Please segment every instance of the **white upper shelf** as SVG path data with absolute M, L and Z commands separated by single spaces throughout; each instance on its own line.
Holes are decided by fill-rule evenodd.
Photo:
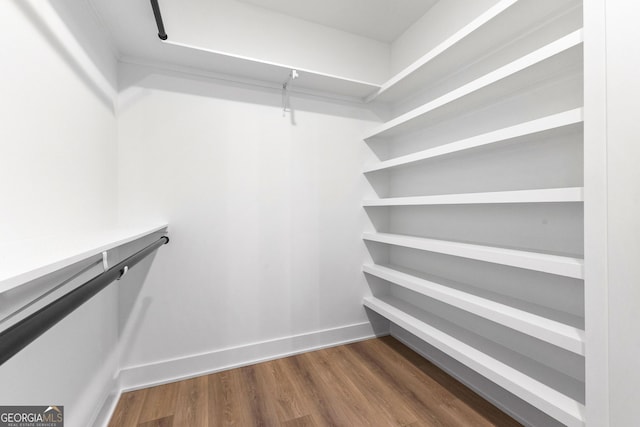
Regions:
M 364 137 L 364 139 L 393 136 L 408 131 L 420 128 L 437 117 L 451 113 L 457 114 L 470 108 L 484 105 L 539 82 L 543 81 L 580 63 L 582 52 L 583 35 L 582 30 L 578 30 L 485 75 L 383 124 Z
M 544 132 L 558 130 L 566 127 L 583 123 L 583 110 L 582 108 L 567 111 L 520 124 L 464 139 L 414 153 L 375 163 L 365 168 L 363 172 L 368 173 L 409 165 L 418 162 L 442 156 L 519 138 Z
M 363 206 L 368 207 L 397 206 L 415 206 L 438 205 L 467 204 L 496 204 L 519 203 L 548 203 L 571 202 L 583 202 L 583 189 L 580 187 L 572 187 L 570 188 L 559 188 L 527 190 L 493 192 L 475 193 L 451 194 L 409 197 L 400 197 L 364 200 Z
M 197 70 L 207 72 L 219 78 L 252 84 L 267 85 L 275 89 L 280 89 L 288 77 L 291 71 L 295 69 L 298 73 L 298 77 L 288 86 L 291 92 L 328 95 L 329 94 L 361 100 L 372 91 L 381 88 L 379 84 L 372 83 L 324 73 L 297 67 L 293 65 L 281 64 L 233 54 L 167 40 L 154 47 L 156 55 L 168 58 L 174 63 L 181 65 L 174 68 Z M 125 57 L 124 62 L 145 63 L 145 61 L 133 58 Z M 151 61 L 150 65 L 157 65 L 166 68 L 172 68 L 168 63 L 161 64 L 156 61 Z
M 37 239 L 7 244 L 0 246 L 0 264 L 3 268 L 0 272 L 0 293 L 11 289 L 69 266 L 75 263 L 128 243 L 148 235 L 168 229 L 167 223 L 144 227 L 108 229 L 74 236 L 62 236 L 57 238 Z
M 395 234 L 366 232 L 362 236 L 365 240 L 449 255 L 520 268 L 580 279 L 584 278 L 583 266 L 584 260 L 578 258 L 504 248 L 457 242 Z
M 394 102 L 402 99 L 428 85 L 435 83 L 445 76 L 462 68 L 466 65 L 495 50 L 497 46 L 505 46 L 523 34 L 523 29 L 534 29 L 549 19 L 549 17 L 560 9 L 574 6 L 580 3 L 572 1 L 542 0 L 502 0 L 469 23 L 383 84 L 379 90 L 373 92 L 367 97 L 367 101 L 377 100 L 387 102 Z

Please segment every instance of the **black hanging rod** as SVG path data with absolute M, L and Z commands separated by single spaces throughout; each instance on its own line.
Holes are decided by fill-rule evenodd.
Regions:
M 42 308 L 0 333 L 0 366 L 25 347 L 84 303 L 90 299 L 115 280 L 123 276 L 125 272 L 161 246 L 169 242 L 168 236 L 163 236 L 158 240 L 127 258 L 111 268 Z
M 165 30 L 158 2 L 158 0 L 150 0 L 154 15 L 158 30 L 158 37 L 162 40 L 167 40 L 168 37 Z

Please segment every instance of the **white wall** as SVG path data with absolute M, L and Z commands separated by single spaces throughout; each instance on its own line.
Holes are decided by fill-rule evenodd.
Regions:
M 638 410 L 640 373 L 637 364 L 640 359 L 640 323 L 637 316 L 640 311 L 640 224 L 640 170 L 637 165 L 640 154 L 640 124 L 638 120 L 637 100 L 640 96 L 640 84 L 637 71 L 640 64 L 640 54 L 636 44 L 640 37 L 640 7 L 639 3 L 620 0 L 606 0 L 607 91 L 607 132 L 606 136 L 608 173 L 607 179 L 608 201 L 608 268 L 610 407 L 610 426 L 638 425 L 640 421 Z
M 109 98 L 104 77 L 99 75 L 46 2 L 4 1 L 2 5 L 2 23 L 9 36 L 1 40 L 3 78 L 0 84 L 0 112 L 3 124 L 0 130 L 3 152 L 0 158 L 0 192 L 2 196 L 0 215 L 0 235 L 4 241 L 37 237 L 67 231 L 71 227 L 97 225 L 112 220 L 113 205 L 116 201 L 114 179 L 115 152 L 113 143 L 115 139 L 113 101 Z
M 224 363 L 213 356 L 228 348 L 254 348 L 252 359 L 272 356 L 260 342 L 281 339 L 279 351 L 296 350 L 296 337 L 307 336 L 306 347 L 368 336 L 372 333 L 361 303 L 366 289 L 360 269 L 363 247 L 360 235 L 366 217 L 360 205 L 365 185 L 361 172 L 364 150 L 360 136 L 372 125 L 373 115 L 361 107 L 292 97 L 293 116 L 282 117 L 280 91 L 255 90 L 133 66 L 123 66 L 118 114 L 119 203 L 121 219 L 132 220 L 160 215 L 170 223 L 172 243 L 164 248 L 141 291 L 129 321 L 137 325 L 131 333 L 136 336 L 122 365 L 137 379 L 124 381 L 131 387 L 203 371 L 219 369 L 226 363 L 247 363 L 247 351 Z M 153 365 L 167 361 L 161 372 L 150 376 L 138 374 Z M 192 359 L 199 355 L 213 355 L 199 368 Z M 329 341 L 316 339 L 331 329 Z
M 585 83 L 585 175 L 586 191 L 585 198 L 586 251 L 587 372 L 587 425 L 612 426 L 637 425 L 640 421 L 636 405 L 640 398 L 637 386 L 640 375 L 636 365 L 640 355 L 640 332 L 638 327 L 637 314 L 640 309 L 640 272 L 637 261 L 640 257 L 640 219 L 640 177 L 636 160 L 640 154 L 637 142 L 640 131 L 634 102 L 640 95 L 640 87 L 635 71 L 640 63 L 640 57 L 634 43 L 640 35 L 637 23 L 640 18 L 640 8 L 637 4 L 618 0 L 586 0 L 585 5 L 585 60 L 586 64 Z
M 0 145 L 0 245 L 21 245 L 48 235 L 67 236 L 84 228 L 100 227 L 115 220 L 116 186 L 116 131 L 111 80 L 115 75 L 115 61 L 104 56 L 99 69 L 92 59 L 109 50 L 102 45 L 90 54 L 84 51 L 47 1 L 0 1 L 0 22 L 4 35 L 0 41 L 2 77 L 0 81 Z M 117 294 L 114 289 L 100 295 L 56 326 L 0 368 L 0 400 L 2 404 L 30 405 L 53 404 L 65 405 L 67 426 L 86 426 L 100 402 L 110 390 L 112 377 L 117 367 L 113 354 L 117 337 Z M 76 13 L 82 14 L 82 8 L 76 8 Z
M 585 332 L 586 361 L 585 365 L 586 387 L 586 419 L 590 425 L 609 426 L 609 372 L 608 313 L 607 258 L 608 249 L 607 238 L 607 138 L 606 113 L 607 109 L 606 46 L 606 0 L 588 0 L 584 2 L 585 36 L 584 60 L 585 64 L 585 132 L 584 149 L 585 171 L 584 175 L 585 191 Z

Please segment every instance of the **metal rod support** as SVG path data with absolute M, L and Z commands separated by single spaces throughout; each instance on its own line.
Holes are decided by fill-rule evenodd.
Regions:
M 169 242 L 168 236 L 163 236 L 158 240 L 127 258 L 111 268 L 42 308 L 0 333 L 0 366 L 17 353 L 84 303 L 90 299 L 115 280 L 121 278 L 125 269 L 131 268 L 159 247 Z
M 158 30 L 158 37 L 162 40 L 167 40 L 168 37 L 165 30 L 158 2 L 158 0 L 150 0 L 154 15 Z

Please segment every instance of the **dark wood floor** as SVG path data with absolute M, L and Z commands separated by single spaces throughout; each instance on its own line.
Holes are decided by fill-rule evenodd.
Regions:
M 313 426 L 440 426 L 444 427 L 465 426 L 518 426 L 518 423 L 448 375 L 391 337 L 384 337 L 322 350 L 123 394 L 111 420 L 109 427 L 126 427 L 283 426 L 290 427 Z

